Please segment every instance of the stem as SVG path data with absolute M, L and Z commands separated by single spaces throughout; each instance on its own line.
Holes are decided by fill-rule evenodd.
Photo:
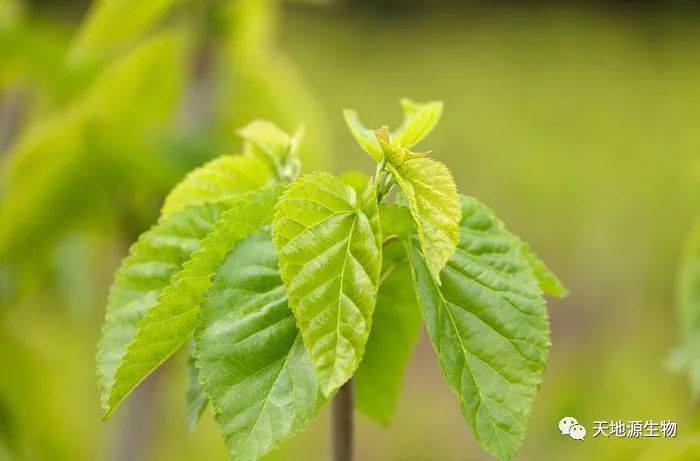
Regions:
M 406 260 L 398 261 L 390 266 L 380 277 L 378 284 L 378 286 L 381 286 L 397 269 L 407 262 L 408 262 L 408 259 L 404 259 Z
M 341 387 L 333 400 L 332 407 L 332 441 L 333 461 L 352 461 L 354 457 L 354 392 L 353 377 Z M 380 203 L 392 185 L 387 183 L 386 173 L 384 172 L 385 162 L 383 161 L 377 165 L 377 169 L 375 175 L 375 181 L 382 179 L 381 184 L 375 183 L 376 197 L 378 203 Z M 392 267 L 387 272 L 393 272 L 397 267 Z M 391 241 L 392 237 L 386 240 Z
M 354 425 L 353 415 L 354 403 L 354 396 L 353 381 L 352 378 L 341 387 L 333 401 L 332 409 L 333 449 L 333 461 L 352 461 L 353 457 Z

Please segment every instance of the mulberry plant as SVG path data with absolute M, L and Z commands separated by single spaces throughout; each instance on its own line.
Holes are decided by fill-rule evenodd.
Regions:
M 270 122 L 256 121 L 239 131 L 245 142 L 243 155 L 220 157 L 189 173 L 166 197 L 158 222 L 134 243 L 114 278 L 97 359 L 102 404 L 106 419 L 140 382 L 188 342 L 190 387 L 187 393 L 187 421 L 192 427 L 209 402 L 233 460 L 256 460 L 299 432 L 333 399 L 334 460 L 351 460 L 353 407 L 386 425 L 392 416 L 405 367 L 424 323 L 448 385 L 457 394 L 465 418 L 478 442 L 499 460 L 510 460 L 524 438 L 531 408 L 547 360 L 550 336 L 544 293 L 561 297 L 566 289 L 522 240 L 507 231 L 491 210 L 473 198 L 459 195 L 448 167 L 413 148 L 436 126 L 443 107 L 439 102 L 421 104 L 403 100 L 404 121 L 396 130 L 365 128 L 354 111 L 345 110 L 346 122 L 361 148 L 377 162 L 373 177 L 354 172 L 338 177 L 323 171 L 302 174 L 297 152 L 302 132 L 289 136 Z

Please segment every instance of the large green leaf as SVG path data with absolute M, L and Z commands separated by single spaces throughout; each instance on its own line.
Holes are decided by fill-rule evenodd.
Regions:
M 225 261 L 218 269 L 202 305 L 200 326 L 195 334 L 197 361 L 206 395 L 211 401 L 217 422 L 223 432 L 232 460 L 256 460 L 304 428 L 326 401 L 321 393 L 317 379 L 287 301 L 287 297 L 279 274 L 277 259 L 269 228 L 263 228 L 240 243 L 227 257 Z
M 350 378 L 360 363 L 371 326 L 380 269 L 380 252 L 381 240 L 376 200 L 371 185 L 363 196 L 358 196 L 357 192 L 329 173 L 317 172 L 303 176 L 287 189 L 277 205 L 273 230 L 274 241 L 278 251 L 282 278 L 289 296 L 289 303 L 294 313 L 325 395 L 329 395 Z
M 459 396 L 463 412 L 479 443 L 488 451 L 502 460 L 509 460 L 519 447 L 525 434 L 531 407 L 544 371 L 550 343 L 549 323 L 545 303 L 536 278 L 519 241 L 513 238 L 487 208 L 471 198 L 462 197 L 461 239 L 457 250 L 441 273 L 441 285 L 433 278 L 417 248 L 411 251 L 420 302 L 427 328 L 448 384 Z
M 210 230 L 213 223 L 217 221 L 221 212 L 226 208 L 226 203 L 205 203 L 190 206 L 161 220 L 148 231 L 142 234 L 136 243 L 131 247 L 129 256 L 125 258 L 115 276 L 115 280 L 110 290 L 108 307 L 97 354 L 97 364 L 102 407 L 106 411 L 111 408 L 111 396 L 115 379 L 115 374 L 129 345 L 135 337 L 138 324 L 150 308 L 157 304 L 157 299 L 161 292 L 170 282 L 171 278 L 189 258 L 192 252 L 198 248 L 200 241 Z
M 382 249 L 383 268 L 373 320 L 373 325 L 363 359 L 355 375 L 356 406 L 359 410 L 383 424 L 389 424 L 401 389 L 404 370 L 411 356 L 414 346 L 420 335 L 421 317 L 408 258 L 407 251 L 413 227 L 408 209 L 394 205 L 380 205 L 379 209 L 382 232 L 387 242 Z
M 233 156 L 225 155 L 217 158 L 192 171 L 168 194 L 161 211 L 161 215 L 168 215 L 191 203 L 215 200 L 227 195 L 234 195 L 243 193 L 263 187 L 271 178 L 271 173 L 267 165 L 257 158 L 237 155 Z
M 238 242 L 263 225 L 271 223 L 274 206 L 281 191 L 281 186 L 274 185 L 232 199 L 230 208 L 223 212 L 211 231 L 201 242 L 200 247 L 175 275 L 159 296 L 156 303 L 150 307 L 138 324 L 137 331 L 114 376 L 106 416 L 110 415 L 121 401 L 146 377 L 186 342 L 196 327 L 196 319 L 202 297 L 209 287 L 215 270 Z
M 445 165 L 433 159 L 406 151 L 396 155 L 388 155 L 387 169 L 393 176 L 406 198 L 415 223 L 420 245 L 431 273 L 437 280 L 440 271 L 455 250 L 459 240 L 460 204 L 456 186 L 449 170 Z

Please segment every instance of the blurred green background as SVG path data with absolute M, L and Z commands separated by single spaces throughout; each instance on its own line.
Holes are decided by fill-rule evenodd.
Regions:
M 700 35 L 697 10 L 682 2 L 533 2 L 424 2 L 276 3 L 269 0 L 214 1 L 223 13 L 213 20 L 197 0 L 150 2 L 179 4 L 159 27 L 131 41 L 124 36 L 143 25 L 116 21 L 90 33 L 79 27 L 88 6 L 80 2 L 0 2 L 0 460 L 224 460 L 225 448 L 209 413 L 191 436 L 184 423 L 185 356 L 179 356 L 145 383 L 107 423 L 101 423 L 94 360 L 110 279 L 131 241 L 155 220 L 163 195 L 187 170 L 218 154 L 236 152 L 240 145 L 234 130 L 255 117 L 270 118 L 289 130 L 305 122 L 307 170 L 324 166 L 339 174 L 349 168 L 371 170 L 371 161 L 355 144 L 340 115 L 343 107 L 355 107 L 369 126 L 399 123 L 399 97 L 446 102 L 441 124 L 422 146 L 453 169 L 461 192 L 478 197 L 533 246 L 568 285 L 570 297 L 550 302 L 553 346 L 547 372 L 533 411 L 529 434 L 517 460 L 595 460 L 672 459 L 699 459 L 700 416 L 683 377 L 668 372 L 665 362 L 678 337 L 674 304 L 675 281 L 682 243 L 700 209 Z M 490 458 L 476 445 L 438 368 L 430 345 L 423 337 L 410 365 L 394 422 L 386 429 L 358 414 L 357 460 L 486 460 Z M 678 439 L 592 439 L 593 420 L 672 420 L 678 423 Z M 323 460 L 329 456 L 326 412 L 302 434 L 269 456 L 270 460 Z M 562 416 L 574 416 L 590 429 L 583 443 L 562 437 L 556 426 Z

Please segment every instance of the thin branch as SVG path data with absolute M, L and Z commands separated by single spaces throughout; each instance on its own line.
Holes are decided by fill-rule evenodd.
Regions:
M 354 449 L 353 445 L 354 439 L 354 399 L 353 380 L 349 379 L 339 390 L 333 401 L 332 415 L 333 433 L 333 461 L 353 461 Z

